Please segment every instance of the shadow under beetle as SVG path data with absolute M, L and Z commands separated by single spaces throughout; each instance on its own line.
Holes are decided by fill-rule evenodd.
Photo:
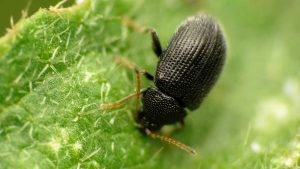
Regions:
M 129 96 L 122 100 L 112 104 L 102 105 L 101 109 L 108 109 L 117 107 L 132 98 L 141 96 L 142 102 L 141 108 L 136 107 L 138 112 L 136 121 L 146 133 L 152 137 L 160 139 L 176 145 L 181 148 L 192 153 L 196 152 L 189 147 L 168 137 L 156 134 L 153 132 L 160 130 L 162 126 L 179 122 L 183 125 L 185 116 L 187 115 L 185 108 L 192 110 L 197 109 L 216 82 L 224 64 L 226 53 L 226 46 L 223 34 L 217 22 L 209 15 L 204 14 L 195 16 L 188 18 L 181 24 L 172 37 L 165 50 L 162 49 L 157 33 L 152 29 L 141 29 L 130 20 L 125 18 L 124 23 L 141 32 L 151 32 L 152 46 L 154 53 L 160 58 L 156 68 L 156 72 L 154 76 L 146 71 L 119 57 L 116 59 L 120 62 L 136 70 L 138 78 L 138 89 L 137 93 Z M 155 86 L 150 86 L 145 90 L 140 92 L 140 86 L 139 73 L 143 73 L 145 77 L 154 82 Z

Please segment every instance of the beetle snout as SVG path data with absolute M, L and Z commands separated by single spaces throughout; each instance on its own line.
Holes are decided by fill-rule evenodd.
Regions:
M 162 127 L 156 124 L 151 122 L 151 120 L 147 118 L 144 114 L 143 110 L 141 109 L 138 113 L 138 115 L 136 121 L 140 126 L 143 126 L 143 132 L 145 128 L 149 129 L 151 131 L 157 131 Z

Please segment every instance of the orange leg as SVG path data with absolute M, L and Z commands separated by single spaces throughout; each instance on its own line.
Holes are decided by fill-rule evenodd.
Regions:
M 152 75 L 144 69 L 139 67 L 133 63 L 130 62 L 122 58 L 123 57 L 116 56 L 115 60 L 117 60 L 115 61 L 126 66 L 131 69 L 133 69 L 137 72 L 141 73 L 148 79 L 152 81 L 153 81 L 154 77 L 153 75 Z
M 140 71 L 139 73 L 139 71 L 135 69 L 137 81 L 137 86 L 136 101 L 136 113 L 138 113 L 140 108 L 139 106 L 141 91 L 140 92 L 141 88 Z
M 155 54 L 156 54 L 159 58 L 162 53 L 162 49 L 161 45 L 157 32 L 152 28 L 143 28 L 134 22 L 130 19 L 126 17 L 123 17 L 122 19 L 122 23 L 127 26 L 138 32 L 143 33 L 149 33 L 151 34 L 152 44 L 152 48 Z
M 136 95 L 138 94 L 134 93 L 118 101 L 112 103 L 106 104 L 101 105 L 99 108 L 101 110 L 108 110 L 120 107 L 125 103 L 130 100 L 138 96 Z
M 130 27 L 136 31 L 141 33 L 145 33 L 146 31 L 147 30 L 143 28 L 137 24 L 127 17 L 126 16 L 122 18 L 122 23 L 127 26 Z
M 107 110 L 116 108 L 120 107 L 125 103 L 134 98 L 136 98 L 136 112 L 140 111 L 139 110 L 139 106 L 141 91 L 141 85 L 140 74 L 143 73 L 148 79 L 153 80 L 153 76 L 149 73 L 144 70 L 145 69 L 140 68 L 134 64 L 121 58 L 122 57 L 116 57 L 116 61 L 128 67 L 129 68 L 134 69 L 136 74 L 137 82 L 137 92 L 130 95 L 118 101 L 113 103 L 105 104 L 101 105 L 99 109 L 103 110 Z
M 137 92 L 129 95 L 129 96 L 126 97 L 118 101 L 112 103 L 106 104 L 101 105 L 99 108 L 101 110 L 107 110 L 121 107 L 123 104 L 134 98 L 136 98 L 136 110 L 138 113 L 139 107 L 139 99 L 141 94 L 140 75 L 139 71 L 134 71 L 136 72 L 137 82 L 138 83 L 137 86 Z

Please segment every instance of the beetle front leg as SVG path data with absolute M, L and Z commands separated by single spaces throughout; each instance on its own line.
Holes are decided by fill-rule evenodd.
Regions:
M 137 83 L 137 92 L 130 95 L 120 100 L 113 103 L 106 104 L 102 104 L 99 109 L 102 110 L 108 110 L 120 107 L 121 106 L 125 103 L 134 98 L 136 98 L 136 110 L 137 114 L 140 108 L 139 103 L 140 98 L 141 94 L 145 91 L 141 91 L 141 83 L 140 74 L 142 74 L 148 79 L 153 81 L 154 77 L 150 73 L 143 69 L 128 61 L 123 59 L 123 58 L 117 56 L 116 59 L 116 61 L 126 66 L 131 69 L 134 69 L 136 75 Z
M 106 104 L 102 104 L 99 108 L 101 110 L 109 110 L 121 107 L 123 104 L 134 98 L 139 97 L 137 94 L 138 93 L 135 93 L 131 94 L 128 96 L 118 101 L 111 103 Z
M 140 108 L 139 103 L 140 97 L 144 91 L 141 91 L 141 87 L 140 72 L 137 70 L 135 70 L 137 81 L 137 89 L 136 93 L 130 94 L 129 96 L 125 97 L 122 99 L 118 101 L 111 103 L 106 104 L 102 104 L 99 108 L 101 110 L 108 110 L 118 108 L 120 107 L 125 103 L 132 99 L 136 98 L 136 110 L 137 114 Z

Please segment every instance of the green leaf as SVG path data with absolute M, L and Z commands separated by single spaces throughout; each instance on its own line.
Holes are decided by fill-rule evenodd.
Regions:
M 203 1 L 198 2 L 175 0 L 162 1 L 156 0 L 150 1 L 120 0 L 116 1 L 100 0 L 88 0 L 83 3 L 69 8 L 53 8 L 49 10 L 42 9 L 32 16 L 21 21 L 4 37 L 0 41 L 0 168 L 179 168 L 250 168 L 297 168 L 300 157 L 299 122 L 299 105 L 300 93 L 298 45 L 300 41 L 298 35 L 300 25 L 298 21 L 299 11 L 296 7 L 300 5 L 298 1 L 288 3 L 279 1 L 275 3 L 269 0 L 263 2 L 241 1 Z M 190 112 L 186 120 L 186 127 L 183 132 L 174 133 L 172 137 L 196 149 L 200 155 L 193 156 L 173 146 L 150 138 L 140 133 L 135 126 L 135 105 L 133 101 L 118 109 L 107 111 L 98 110 L 99 105 L 116 101 L 134 92 L 136 87 L 133 72 L 114 62 L 114 56 L 121 56 L 154 73 L 158 58 L 152 53 L 149 35 L 138 33 L 123 25 L 120 18 L 126 15 L 144 27 L 152 27 L 157 29 L 164 47 L 179 23 L 188 16 L 196 14 L 200 10 L 204 10 L 218 19 L 224 28 L 229 46 L 228 58 L 221 78 L 200 109 Z M 144 88 L 152 84 L 144 79 L 142 84 Z

